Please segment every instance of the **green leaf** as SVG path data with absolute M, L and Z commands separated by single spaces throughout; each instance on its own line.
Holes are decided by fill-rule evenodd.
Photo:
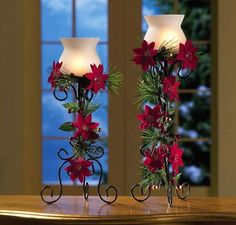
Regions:
M 178 181 L 180 178 L 182 174 L 180 173 L 178 174 L 174 177 L 172 178 L 176 181 Z
M 100 106 L 100 104 L 96 102 L 94 102 L 86 101 L 84 106 L 83 113 L 84 111 L 84 116 L 86 116 L 92 113 L 97 110 Z
M 62 105 L 70 112 L 73 113 L 78 112 L 80 108 L 77 102 L 69 102 L 71 103 L 66 103 Z
M 62 124 L 59 128 L 61 130 L 69 132 L 74 131 L 76 129 L 73 125 L 72 127 L 72 123 L 70 122 L 66 122 Z

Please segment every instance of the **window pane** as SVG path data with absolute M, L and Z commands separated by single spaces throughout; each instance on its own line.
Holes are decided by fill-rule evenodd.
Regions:
M 43 154 L 42 158 L 43 184 L 52 184 L 56 185 L 59 184 L 58 175 L 58 170 L 60 166 L 64 161 L 58 158 L 57 153 L 61 148 L 63 148 L 68 151 L 70 157 L 73 153 L 71 152 L 71 148 L 70 146 L 66 140 L 43 140 Z M 103 168 L 103 178 L 102 182 L 105 183 L 107 182 L 108 165 L 107 161 L 108 157 L 107 143 L 107 139 L 105 139 L 101 141 L 101 145 L 103 145 L 104 149 L 104 154 L 101 159 L 98 160 L 101 164 Z M 98 182 L 100 173 L 100 169 L 97 163 L 95 162 L 94 161 L 95 173 L 95 174 L 87 179 L 86 179 L 89 183 L 91 185 L 96 185 Z M 72 182 L 67 174 L 64 169 L 68 164 L 66 164 L 62 169 L 61 173 L 62 177 L 63 184 L 66 185 L 72 185 L 76 183 L 74 183 Z M 67 157 L 66 153 L 62 156 Z M 80 184 L 81 183 L 77 183 L 76 184 Z
M 76 8 L 74 9 L 76 13 L 76 23 L 73 24 L 72 11 L 72 0 L 41 0 L 42 8 L 42 83 L 42 87 L 44 91 L 42 93 L 42 113 L 43 155 L 43 163 L 42 167 L 43 177 L 43 183 L 52 184 L 58 184 L 57 172 L 62 160 L 57 158 L 57 151 L 62 147 L 67 147 L 68 150 L 72 150 L 67 141 L 60 138 L 72 136 L 74 134 L 61 131 L 57 128 L 64 122 L 74 120 L 74 114 L 68 114 L 62 105 L 64 103 L 59 101 L 54 98 L 53 94 L 50 90 L 50 84 L 47 82 L 50 71 L 50 67 L 53 61 L 58 61 L 63 49 L 62 45 L 58 43 L 59 39 L 63 37 L 71 37 L 73 28 L 75 28 L 79 37 L 89 37 L 98 36 L 102 42 L 97 47 L 97 51 L 104 66 L 105 72 L 107 72 L 108 66 L 108 55 L 107 34 L 108 36 L 107 10 L 108 0 L 76 0 Z M 97 95 L 95 100 L 100 102 L 101 107 L 98 111 L 94 113 L 94 121 L 99 122 L 102 129 L 101 134 L 101 139 L 99 143 L 103 147 L 105 152 L 102 158 L 99 160 L 103 167 L 104 176 L 103 178 L 103 182 L 107 182 L 108 165 L 108 151 L 107 147 L 108 129 L 108 96 L 107 92 L 102 92 Z M 95 166 L 96 171 L 95 175 L 89 178 L 90 184 L 94 184 L 98 181 L 99 175 L 98 177 L 99 165 Z M 65 173 L 63 173 L 62 179 L 64 183 L 69 185 L 73 184 Z M 69 92 L 69 97 L 65 102 L 72 101 L 73 97 Z
M 188 39 L 197 40 L 210 40 L 211 36 L 211 5 L 210 0 L 202 0 L 194 1 L 184 0 L 180 0 L 179 3 L 179 13 L 184 14 L 185 14 L 185 18 L 182 26 L 186 36 Z
M 99 37 L 101 42 L 102 41 L 107 41 L 108 39 L 108 12 L 107 14 L 108 7 L 107 0 L 77 0 L 76 3 L 76 26 L 77 36 L 80 37 Z
M 96 112 L 94 112 L 93 116 L 93 120 L 99 123 L 99 126 L 102 130 L 100 135 L 103 136 L 108 136 L 108 116 L 107 107 L 103 107 L 99 108 Z
M 42 62 L 41 72 L 42 76 L 42 88 L 45 89 L 50 89 L 51 87 L 49 83 L 48 82 L 48 78 L 51 68 L 53 61 L 58 61 L 63 49 L 62 45 L 57 44 L 53 45 L 49 44 L 42 44 L 42 58 L 41 56 Z
M 211 143 L 210 141 L 206 142 L 200 141 L 196 141 L 198 142 L 185 142 L 181 143 L 180 141 L 180 146 L 183 148 L 184 152 L 183 158 L 184 162 L 184 166 L 182 169 L 183 176 L 181 177 L 182 181 L 182 182 L 187 181 L 191 183 L 193 185 L 209 185 L 210 183 L 210 149 Z
M 211 95 L 210 91 L 203 91 L 204 87 L 205 86 L 202 86 L 202 90 L 195 94 L 181 94 L 180 96 L 179 115 L 179 123 L 178 132 L 181 136 L 182 137 L 195 138 L 204 137 L 210 137 L 211 135 L 210 109 L 210 105 L 211 101 L 210 96 Z
M 65 37 L 70 37 L 72 33 L 72 24 L 71 20 L 72 14 L 72 0 L 41 0 L 41 15 L 42 27 L 41 31 L 42 35 L 42 40 L 45 41 L 58 41 L 60 38 Z
M 173 9 L 174 4 L 174 0 L 143 0 L 142 3 L 142 14 L 143 16 L 150 15 L 165 14 L 169 14 L 174 13 L 174 7 Z M 143 17 L 142 24 L 142 31 L 145 32 L 147 31 L 147 27 L 148 27 Z
M 106 44 L 98 44 L 97 49 L 98 54 L 100 58 L 101 62 L 104 66 L 104 69 L 106 73 L 108 69 L 108 45 Z
M 67 150 L 70 155 L 73 155 L 70 151 L 70 147 L 67 141 L 63 140 L 44 140 L 43 142 L 43 146 L 42 165 L 42 170 L 43 174 L 42 175 L 43 180 L 43 184 L 59 184 L 58 175 L 58 170 L 60 166 L 63 161 L 58 158 L 57 153 L 61 147 Z M 63 183 L 70 183 L 70 180 L 63 168 L 61 175 L 62 173 L 62 177 Z
M 73 114 L 69 114 L 62 105 L 64 103 L 68 102 L 72 100 L 70 97 L 64 102 L 61 102 L 55 99 L 52 92 L 43 92 L 42 97 L 42 132 L 43 136 L 57 136 L 70 137 L 72 133 L 68 133 L 64 131 L 62 131 L 58 129 L 62 123 L 69 121 L 73 121 Z

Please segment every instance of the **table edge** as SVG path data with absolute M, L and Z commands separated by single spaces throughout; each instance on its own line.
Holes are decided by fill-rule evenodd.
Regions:
M 124 215 L 116 216 L 112 215 L 104 216 L 82 216 L 54 214 L 47 214 L 28 212 L 0 210 L 0 220 L 22 221 L 31 221 L 35 223 L 44 224 L 60 224 L 81 224 L 85 225 L 90 224 L 96 222 L 96 224 L 115 224 L 113 225 L 120 224 L 151 224 L 155 223 L 162 224 L 166 223 L 191 222 L 195 222 L 202 221 L 200 222 L 217 221 L 221 221 L 236 222 L 236 214 L 217 213 L 219 214 L 212 213 L 186 214 L 185 213 L 179 214 L 162 214 L 154 215 L 156 214 L 146 215 Z

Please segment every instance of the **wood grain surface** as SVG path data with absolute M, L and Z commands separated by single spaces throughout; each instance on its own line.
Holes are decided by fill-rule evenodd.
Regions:
M 191 198 L 189 200 L 183 201 L 175 198 L 173 206 L 168 208 L 165 197 L 150 197 L 146 202 L 142 203 L 137 202 L 129 197 L 119 197 L 117 201 L 111 205 L 106 204 L 97 197 L 91 195 L 87 202 L 80 196 L 64 196 L 56 203 L 48 205 L 42 202 L 39 196 L 0 196 L 0 225 L 17 224 L 67 224 L 173 224 L 222 224 L 228 224 L 226 225 L 236 224 L 236 198 L 221 198 L 217 197 Z

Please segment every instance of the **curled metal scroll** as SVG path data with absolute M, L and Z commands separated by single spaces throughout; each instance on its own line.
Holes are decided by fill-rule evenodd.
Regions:
M 92 92 L 88 90 L 85 92 L 85 98 L 87 101 L 91 101 L 92 100 L 94 95 L 93 92 Z
M 64 97 L 59 97 L 57 93 L 58 92 L 58 88 L 56 88 L 53 90 L 53 94 L 55 98 L 59 101 L 63 101 L 67 99 L 68 98 L 68 94 L 66 90 L 63 90 L 59 92 L 64 92 L 65 97 L 64 95 Z
M 101 158 L 104 154 L 104 150 L 101 146 L 97 146 L 99 147 L 96 147 L 94 151 L 90 153 L 89 151 L 85 153 L 92 159 L 97 159 Z
M 148 188 L 147 193 L 146 191 L 146 195 L 145 197 L 145 193 L 143 189 L 144 189 L 140 184 L 136 184 L 132 186 L 131 190 L 131 194 L 134 199 L 139 202 L 142 202 L 148 199 L 151 193 L 151 188 Z M 144 198 L 138 198 L 135 194 L 135 189 L 136 189 L 139 188 L 140 190 L 140 195 Z
M 186 75 L 183 76 L 181 73 L 181 71 L 183 71 L 182 67 L 181 69 L 180 67 L 177 72 L 178 77 L 181 79 L 185 79 L 189 78 L 191 74 L 191 70 L 189 69 L 187 69 L 187 71 Z
M 149 74 L 151 75 L 152 79 L 155 79 L 157 77 L 160 70 L 159 71 L 159 67 L 155 66 L 151 66 L 149 70 Z
M 59 189 L 59 194 L 54 200 L 54 190 L 52 186 L 47 185 L 43 187 L 40 193 L 40 194 L 42 201 L 48 204 L 51 204 L 58 201 L 61 198 L 63 190 L 62 185 L 61 171 L 65 164 L 76 155 L 73 155 L 69 157 L 63 157 L 62 154 L 63 153 L 67 154 L 65 155 L 69 155 L 69 154 L 65 149 L 61 148 L 58 152 L 57 154 L 60 159 L 64 161 L 60 166 L 58 170 Z M 51 200 L 47 200 L 45 197 L 45 193 L 47 192 L 50 191 L 50 197 L 53 199 Z
M 187 182 L 182 183 L 184 184 L 178 185 L 177 185 L 175 189 L 176 193 L 176 194 L 180 200 L 181 199 L 184 200 L 189 196 L 190 192 L 190 184 Z
M 172 189 L 171 185 L 169 185 L 166 190 L 167 196 L 167 202 L 169 207 L 171 207 L 173 202 Z
M 88 182 L 84 181 L 86 180 L 84 178 L 83 187 L 83 194 L 85 199 L 87 200 L 89 196 L 89 186 Z
M 89 184 L 90 183 L 86 182 L 86 178 L 85 176 L 83 183 L 83 195 L 86 201 L 87 199 L 88 201 L 89 193 Z M 95 169 L 93 163 L 92 166 L 91 176 L 95 173 Z M 86 161 L 91 161 L 89 159 Z
M 105 194 L 107 199 L 101 195 L 101 186 L 104 174 L 103 173 L 102 164 L 97 160 L 104 155 L 104 149 L 100 146 L 93 146 L 94 142 L 90 142 L 92 143 L 88 144 L 89 150 L 85 148 L 86 157 L 88 161 L 93 161 L 97 163 L 99 168 L 99 179 L 97 187 L 97 191 L 100 199 L 106 203 L 110 204 L 116 201 L 118 194 L 117 189 L 113 186 L 107 186 L 105 189 Z M 85 104 L 85 101 L 92 101 L 94 95 L 93 91 L 85 90 L 89 83 L 88 79 L 84 77 L 76 77 L 76 84 L 72 84 L 67 87 L 67 89 L 63 90 L 56 88 L 52 91 L 55 98 L 59 101 L 65 101 L 68 97 L 68 90 L 71 89 L 74 96 L 77 101 L 81 105 Z M 68 158 L 69 154 L 64 148 L 61 148 L 57 154 L 60 159 L 64 161 L 60 166 L 58 170 L 59 190 L 59 194 L 55 199 L 54 194 L 54 188 L 48 185 L 43 187 L 40 193 L 41 198 L 43 202 L 50 204 L 56 202 L 61 198 L 63 191 L 61 174 L 63 166 L 76 156 L 76 153 Z M 89 184 L 85 178 L 83 182 L 83 197 L 87 200 L 89 196 Z M 74 142 L 72 138 L 69 142 L 70 146 L 74 149 L 78 143 Z M 91 166 L 91 176 L 95 174 L 95 168 L 93 164 Z M 51 199 L 45 198 L 46 194 L 49 190 Z M 112 199 L 108 197 L 110 197 L 111 192 L 115 193 L 114 194 Z M 59 91 L 64 94 L 58 95 Z M 67 172 L 68 177 L 69 176 L 69 172 Z M 73 74 L 70 75 L 74 76 Z
M 172 74 L 173 70 L 176 70 L 177 69 L 177 76 L 181 79 L 183 80 L 184 79 L 190 78 L 188 77 L 190 76 L 192 71 L 188 68 L 186 68 L 187 72 L 186 71 L 185 75 L 183 75 L 180 73 L 184 70 L 181 66 L 181 61 L 178 60 L 176 61 L 170 66 L 169 70 L 169 74 Z M 175 67 L 178 67 L 178 70 L 177 68 Z
M 114 192 L 113 198 L 112 200 L 106 199 L 102 196 L 101 191 L 101 187 L 103 176 L 103 171 L 101 163 L 95 158 L 92 157 L 87 160 L 89 161 L 95 161 L 99 167 L 100 172 L 99 175 L 99 179 L 97 187 L 97 191 L 100 199 L 105 202 L 105 203 L 110 204 L 115 202 L 118 196 L 118 194 L 117 189 L 113 186 L 107 186 L 105 189 L 106 198 L 109 198 L 110 196 L 109 192 L 112 191 Z M 89 185 L 88 183 L 83 185 L 83 190 L 87 191 L 84 193 L 85 199 L 88 199 L 89 193 L 88 194 Z M 93 165 L 93 170 L 92 174 L 94 174 L 95 170 Z
M 145 151 L 146 147 L 151 143 L 149 142 L 145 143 L 145 144 L 141 146 L 139 150 L 140 150 L 140 154 L 145 157 Z
M 172 189 L 170 181 L 169 166 L 169 162 L 168 157 L 165 157 L 164 161 L 164 165 L 166 177 L 166 184 L 167 200 L 168 204 L 171 208 L 172 204 L 173 200 L 172 200 L 173 198 L 172 193 Z

